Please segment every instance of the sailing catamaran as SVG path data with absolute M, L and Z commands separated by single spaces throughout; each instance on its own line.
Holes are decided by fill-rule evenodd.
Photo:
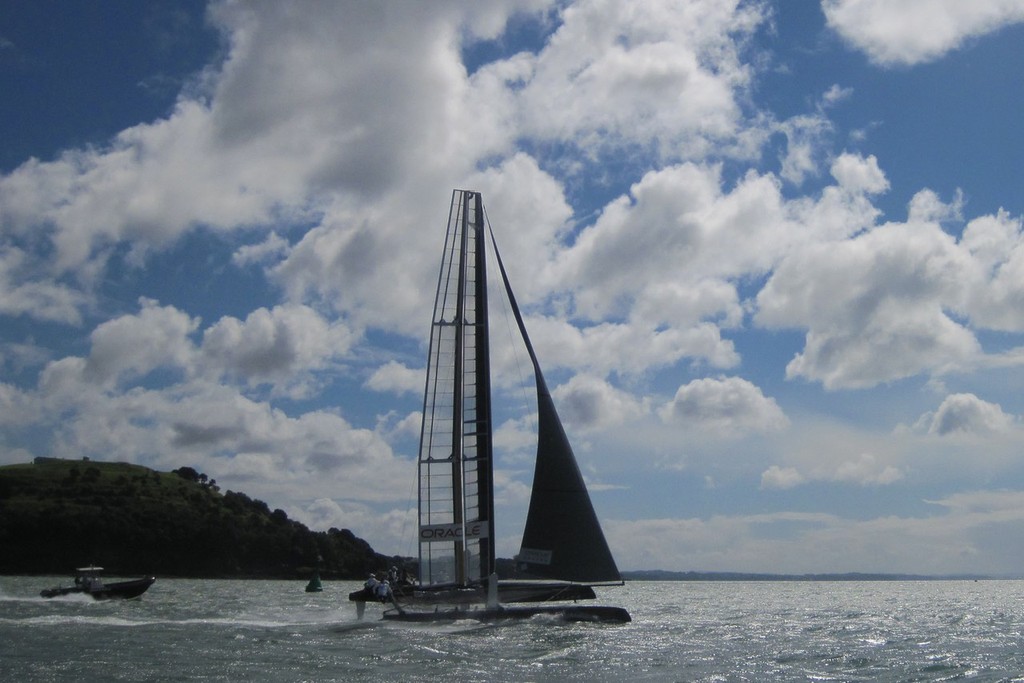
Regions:
M 419 456 L 419 584 L 394 594 L 393 608 L 384 612 L 384 619 L 423 621 L 459 619 L 496 620 L 547 614 L 570 620 L 630 622 L 626 609 L 565 603 L 595 597 L 592 586 L 623 583 L 605 539 L 568 440 L 548 390 L 485 215 L 480 193 L 455 189 L 453 193 L 431 331 Z M 538 446 L 532 494 L 520 551 L 516 559 L 517 574 L 525 580 L 496 580 L 492 432 L 485 235 L 490 232 L 490 240 L 512 313 L 533 364 L 538 402 Z M 425 603 L 434 603 L 430 610 L 415 609 Z

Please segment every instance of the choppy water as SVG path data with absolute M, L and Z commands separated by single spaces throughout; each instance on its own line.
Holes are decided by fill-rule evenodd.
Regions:
M 410 625 L 379 622 L 369 607 L 365 621 L 358 622 L 346 594 L 358 584 L 325 581 L 325 592 L 306 595 L 303 582 L 159 580 L 139 601 L 96 602 L 78 595 L 44 601 L 37 592 L 58 580 L 0 576 L 0 681 L 595 681 L 940 681 L 945 680 L 1024 681 L 1024 582 L 755 582 L 631 583 L 622 588 L 604 590 L 600 602 L 628 607 L 635 621 L 625 625 L 566 624 L 543 619 L 504 624 Z

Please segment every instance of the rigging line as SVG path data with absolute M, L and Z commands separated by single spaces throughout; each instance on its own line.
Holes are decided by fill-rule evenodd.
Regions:
M 502 293 L 499 298 L 507 333 L 506 337 L 509 341 L 509 345 L 516 368 L 519 381 L 517 385 L 521 405 L 527 407 L 532 403 L 525 374 L 522 370 L 521 355 L 522 348 L 516 343 L 517 335 L 513 333 L 510 316 L 511 311 L 508 300 L 508 295 L 504 288 L 499 286 L 497 290 Z M 491 242 L 492 248 L 489 255 L 490 259 L 495 259 L 497 251 L 493 230 L 489 222 L 486 207 L 483 208 L 484 219 Z M 535 421 L 536 409 L 527 412 L 527 419 Z M 494 272 L 491 268 L 487 272 Z

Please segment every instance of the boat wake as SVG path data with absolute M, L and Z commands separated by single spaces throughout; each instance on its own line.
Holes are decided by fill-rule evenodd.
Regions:
M 348 633 L 356 631 L 369 630 L 382 627 L 384 624 L 379 621 L 370 621 L 361 620 L 342 623 L 336 623 L 329 628 L 330 632 L 335 633 Z
M 56 626 L 81 625 L 88 626 L 129 628 L 162 624 L 164 622 L 157 620 L 138 620 L 106 615 L 99 616 L 82 615 L 51 614 L 52 615 L 36 616 L 19 619 L 0 619 L 0 623 L 15 623 L 28 626 Z

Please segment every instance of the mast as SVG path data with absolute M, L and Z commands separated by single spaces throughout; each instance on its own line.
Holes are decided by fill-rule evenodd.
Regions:
M 477 468 L 481 480 L 478 490 L 480 516 L 487 522 L 487 532 L 480 540 L 480 562 L 479 577 L 484 578 L 489 577 L 496 571 L 493 484 L 493 460 L 489 341 L 489 315 L 487 289 L 485 216 L 480 193 L 473 193 L 475 222 L 474 233 L 476 270 L 475 287 L 476 318 L 475 335 L 476 359 L 476 415 L 473 423 L 476 445 Z
M 452 199 L 431 331 L 419 456 L 419 505 L 420 581 L 424 584 L 454 583 L 462 586 L 478 583 L 494 570 L 493 476 L 483 207 L 479 193 L 455 190 Z

